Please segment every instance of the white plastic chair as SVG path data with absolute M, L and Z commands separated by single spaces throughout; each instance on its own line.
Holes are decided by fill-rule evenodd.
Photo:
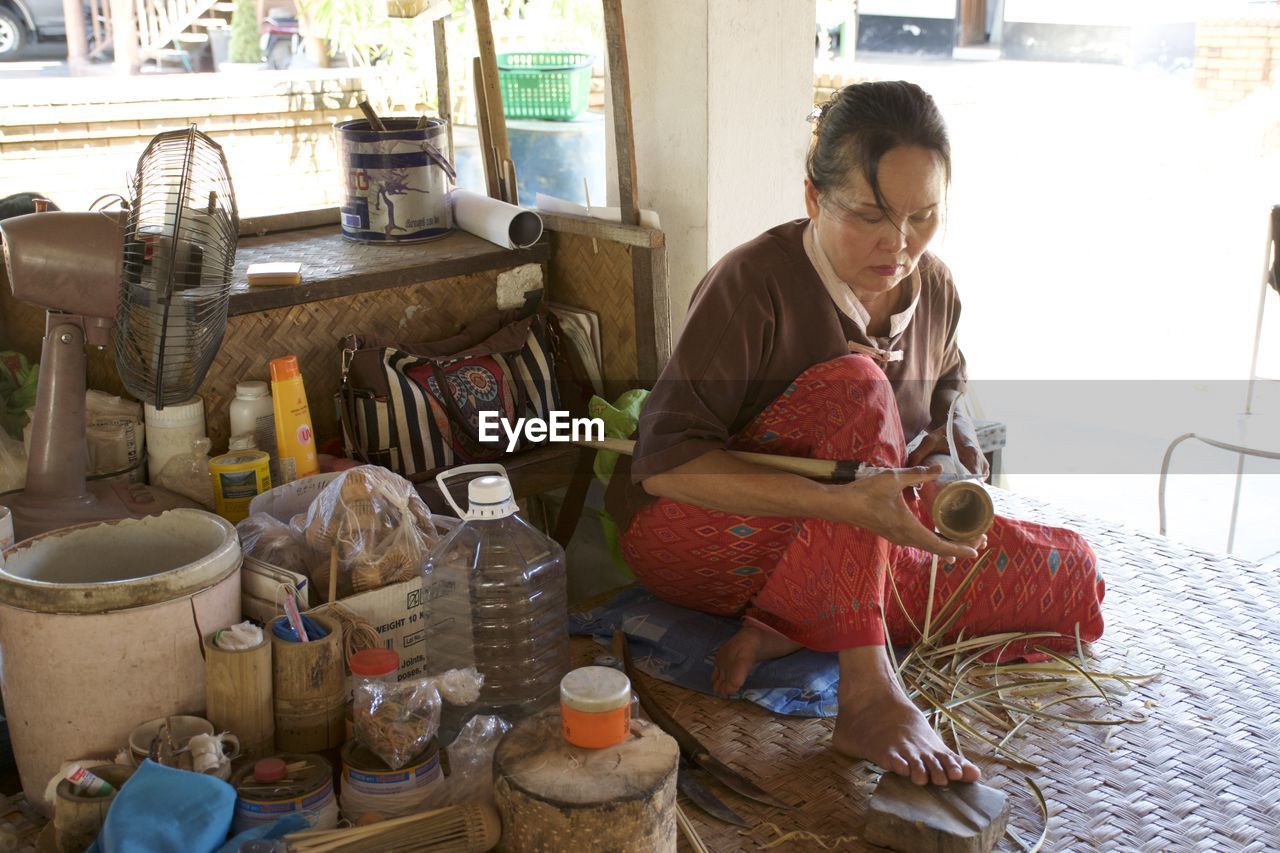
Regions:
M 1257 371 L 1265 307 L 1269 289 L 1280 291 L 1280 204 L 1271 208 L 1269 229 L 1257 316 L 1254 342 L 1244 411 L 1232 424 L 1210 435 L 1194 432 L 1185 433 L 1174 439 L 1166 449 L 1162 463 L 1158 486 L 1159 534 L 1166 535 L 1166 482 L 1172 456 L 1177 446 L 1190 439 L 1237 454 L 1236 476 L 1226 551 L 1232 553 L 1237 522 L 1245 456 L 1280 460 L 1280 421 L 1253 412 L 1254 396 L 1258 375 Z

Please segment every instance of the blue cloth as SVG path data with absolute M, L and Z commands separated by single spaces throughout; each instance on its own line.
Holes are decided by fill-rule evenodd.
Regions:
M 89 849 L 91 853 L 213 853 L 225 843 L 232 822 L 236 793 L 231 784 L 211 776 L 166 767 L 147 759 L 120 789 L 109 809 L 99 838 Z
M 570 614 L 570 632 L 590 636 L 609 647 L 613 632 L 620 627 L 631 641 L 631 653 L 637 667 L 651 676 L 710 695 L 715 651 L 741 628 L 740 620 L 703 613 L 665 603 L 643 588 L 631 588 L 595 609 Z M 806 717 L 829 717 L 837 714 L 838 665 L 836 655 L 805 650 L 760 664 L 748 678 L 738 695 L 777 713 Z

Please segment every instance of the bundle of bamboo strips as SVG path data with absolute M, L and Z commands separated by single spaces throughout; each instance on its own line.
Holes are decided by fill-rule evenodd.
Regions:
M 946 601 L 934 612 L 933 603 L 938 567 L 937 556 L 932 562 L 924 624 L 911 626 L 920 639 L 899 662 L 886 633 L 886 648 L 903 689 L 919 705 L 941 738 L 948 738 L 959 754 L 966 755 L 960 732 L 987 748 L 984 757 L 1032 772 L 1041 768 L 1010 745 L 1015 738 L 1026 734 L 1027 724 L 1062 723 L 1070 727 L 1087 726 L 1116 727 L 1144 722 L 1147 718 L 1141 709 L 1119 714 L 1117 697 L 1126 696 L 1135 687 L 1156 678 L 1160 673 L 1137 674 L 1103 671 L 1094 657 L 1087 655 L 1076 624 L 1074 656 L 1063 655 L 1032 641 L 1070 636 L 1054 632 L 1012 632 L 966 638 L 962 629 L 953 641 L 942 641 L 966 609 L 964 595 L 986 563 L 986 554 L 979 558 Z M 1021 840 L 1011 826 L 1006 832 L 1025 850 L 1038 850 L 1047 836 L 1050 809 L 1040 789 L 1031 778 L 1024 778 L 1046 821 L 1038 840 L 1030 845 Z M 983 660 L 992 656 L 999 659 L 1009 647 L 1028 648 L 1049 658 L 1039 663 L 994 664 Z M 907 612 L 890 569 L 890 589 L 902 611 Z M 1088 705 L 1101 701 L 1109 712 L 1098 716 Z M 1058 713 L 1063 705 L 1074 709 Z
M 368 825 L 334 830 L 312 830 L 293 833 L 285 837 L 289 850 L 295 853 L 326 853 L 366 851 L 422 851 L 432 853 L 482 853 L 496 846 L 501 836 L 501 824 L 499 816 L 491 804 L 475 803 L 448 807 Z

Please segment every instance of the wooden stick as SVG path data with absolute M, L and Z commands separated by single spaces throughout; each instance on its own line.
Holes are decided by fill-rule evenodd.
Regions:
M 728 454 L 744 461 L 811 478 L 830 480 L 851 480 L 859 466 L 857 462 L 815 459 L 751 452 L 728 450 Z M 580 440 L 572 442 L 579 445 L 633 456 L 636 441 L 628 439 L 605 438 L 601 440 Z
M 480 147 L 486 183 L 486 192 L 492 199 L 502 199 L 499 174 L 492 141 L 492 131 L 490 126 L 486 92 L 483 80 L 484 72 L 481 61 L 478 57 L 473 60 L 473 72 L 475 80 L 476 114 L 477 128 L 480 139 Z
M 328 602 L 333 603 L 336 599 L 338 563 L 338 552 L 336 547 L 331 550 L 330 559 L 329 574 Z
M 368 121 L 372 130 L 379 132 L 385 132 L 386 128 L 382 121 L 367 100 L 362 99 L 358 104 L 358 106 Z
M 499 180 L 503 177 L 503 163 L 511 159 L 506 122 L 503 108 L 492 26 L 488 0 L 472 0 L 475 19 L 479 59 L 483 72 L 481 76 L 485 93 L 485 101 L 492 143 L 496 150 L 495 163 Z M 503 200 L 514 203 L 513 197 L 499 196 Z
M 681 807 L 677 803 L 676 808 L 676 815 L 678 824 L 686 839 L 697 853 L 709 853 L 709 849 L 702 840 L 696 829 L 691 822 Z
M 450 162 L 456 165 L 453 140 L 452 93 L 448 67 L 445 22 L 446 18 L 437 18 L 433 23 L 437 87 L 437 115 L 445 121 L 448 147 L 447 156 Z

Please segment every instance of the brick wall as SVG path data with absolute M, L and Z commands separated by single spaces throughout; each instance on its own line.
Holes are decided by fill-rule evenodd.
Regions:
M 1280 14 L 1272 12 L 1248 18 L 1200 20 L 1196 27 L 1196 46 L 1193 77 L 1194 84 L 1215 108 L 1226 108 L 1244 99 L 1260 87 L 1276 83 L 1275 72 L 1280 66 Z

